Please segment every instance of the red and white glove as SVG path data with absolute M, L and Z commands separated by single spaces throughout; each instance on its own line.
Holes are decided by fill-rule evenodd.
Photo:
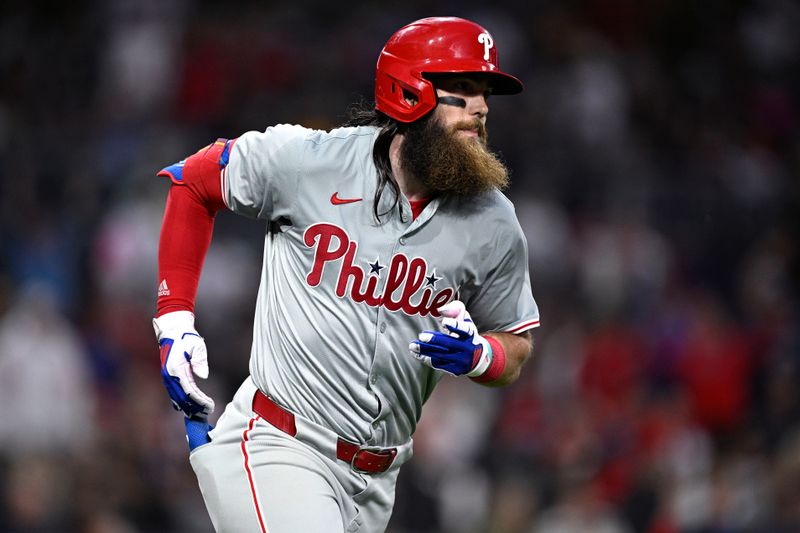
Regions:
M 207 418 L 213 411 L 215 407 L 214 401 L 199 389 L 194 378 L 195 374 L 205 380 L 209 374 L 207 350 L 204 340 L 194 328 L 194 314 L 188 311 L 174 311 L 153 319 L 153 325 L 160 347 L 162 379 L 175 409 L 183 411 L 188 418 Z
M 456 299 L 437 310 L 442 315 L 440 332 L 427 331 L 420 333 L 417 340 L 412 341 L 409 346 L 412 355 L 425 364 L 453 375 L 481 376 L 492 365 L 493 353 L 491 345 L 478 331 L 463 303 Z

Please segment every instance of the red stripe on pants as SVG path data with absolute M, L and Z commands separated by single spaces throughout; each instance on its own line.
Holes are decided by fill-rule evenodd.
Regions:
M 262 533 L 267 533 L 267 529 L 264 522 L 258 499 L 256 494 L 256 490 L 252 473 L 250 466 L 249 456 L 246 448 L 246 444 L 249 439 L 249 434 L 252 430 L 255 423 L 260 417 L 256 416 L 256 417 L 251 418 L 247 428 L 243 433 L 241 447 L 244 459 L 244 465 L 247 475 L 253 501 L 256 512 L 259 525 Z

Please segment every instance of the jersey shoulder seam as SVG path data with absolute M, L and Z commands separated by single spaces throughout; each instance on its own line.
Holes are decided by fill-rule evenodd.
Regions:
M 330 131 L 318 130 L 311 130 L 311 133 L 306 137 L 306 141 L 314 144 L 319 145 L 336 140 L 345 140 L 350 137 L 373 137 L 375 132 L 372 128 L 356 127 L 344 127 L 342 128 L 336 128 Z M 342 130 L 350 130 L 346 132 Z M 358 130 L 365 130 L 363 131 L 356 131 Z

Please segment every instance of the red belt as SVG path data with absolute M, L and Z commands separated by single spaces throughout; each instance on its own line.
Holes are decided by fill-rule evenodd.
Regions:
M 344 440 L 340 436 L 337 440 L 336 454 L 337 458 L 350 464 L 354 470 L 363 473 L 380 473 L 386 471 L 391 465 L 397 453 L 397 448 L 380 449 L 376 448 L 363 448 L 357 444 Z M 253 411 L 272 425 L 291 436 L 295 437 L 297 432 L 294 414 L 277 405 L 258 389 L 254 395 L 252 407 Z

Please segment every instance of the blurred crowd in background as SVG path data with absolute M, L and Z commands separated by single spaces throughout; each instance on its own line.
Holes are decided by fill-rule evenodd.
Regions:
M 355 2 L 214 2 L 142 0 L 0 3 L 0 532 L 203 532 L 212 530 L 190 467 L 182 422 L 163 390 L 151 321 L 156 297 L 158 233 L 169 184 L 154 173 L 214 140 L 284 122 L 328 129 L 346 121 L 348 105 L 362 98 L 370 102 L 376 54 L 395 29 L 422 16 L 457 15 L 477 21 L 493 32 L 503 68 L 526 82 L 524 94 L 490 100 L 489 142 L 513 168 L 510 196 L 528 238 L 533 289 L 542 313 L 534 357 L 512 387 L 490 390 L 459 379 L 444 379 L 426 407 L 415 440 L 415 458 L 402 469 L 390 533 L 501 533 L 731 533 L 800 531 L 800 328 L 797 291 L 800 212 L 800 4 L 793 0 L 567 0 Z M 203 275 L 196 310 L 199 329 L 209 345 L 211 377 L 202 387 L 223 407 L 246 374 L 264 228 L 257 222 L 221 213 Z

